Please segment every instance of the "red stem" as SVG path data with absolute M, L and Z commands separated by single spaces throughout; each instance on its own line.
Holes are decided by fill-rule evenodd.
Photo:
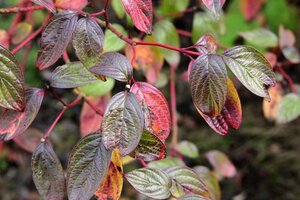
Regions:
M 294 83 L 291 77 L 284 71 L 282 67 L 278 66 L 277 65 L 276 70 L 287 80 L 291 90 L 293 93 L 297 93 L 297 91 L 295 87 Z
M 42 10 L 45 8 L 42 6 L 30 6 L 28 7 L 21 7 L 5 8 L 1 8 L 0 10 L 0 14 L 7 14 L 14 13 L 27 12 L 37 10 Z
M 98 110 L 93 104 L 93 103 L 90 102 L 87 98 L 83 97 L 85 102 L 95 111 L 95 113 L 101 116 L 103 116 L 104 115 L 103 111 Z
M 70 63 L 70 61 L 67 51 L 64 51 L 63 54 L 63 59 L 65 62 L 66 63 Z
M 181 35 L 188 37 L 192 38 L 190 37 L 192 37 L 192 33 L 184 30 L 178 29 L 176 29 L 176 32 Z
M 171 66 L 170 69 L 170 94 L 171 104 L 172 122 L 172 127 L 173 131 L 172 140 L 172 146 L 174 147 L 177 145 L 178 141 L 178 133 L 177 116 L 177 111 L 176 106 L 177 108 L 176 101 L 176 87 L 175 83 L 176 77 L 175 70 L 177 69 L 173 66 Z
M 10 52 L 13 54 L 17 53 L 22 47 L 23 47 L 38 35 L 42 32 L 43 28 L 44 27 L 40 27 L 40 28 L 36 30 L 36 31 L 32 33 L 21 43 L 14 49 Z

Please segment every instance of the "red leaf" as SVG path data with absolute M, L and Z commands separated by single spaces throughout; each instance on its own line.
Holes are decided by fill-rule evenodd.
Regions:
M 246 20 L 250 20 L 254 18 L 260 10 L 262 6 L 265 2 L 265 0 L 242 0 L 240 3 L 240 8 Z
M 151 34 L 152 32 L 152 27 L 153 13 L 152 15 L 153 10 L 152 5 L 152 1 L 150 0 L 122 0 L 122 2 L 126 10 L 126 11 L 130 16 L 134 24 L 139 30 L 148 34 Z
M 84 8 L 88 3 L 88 1 L 86 0 L 56 0 L 55 2 L 57 7 L 58 6 L 66 9 L 75 10 L 80 10 Z
M 0 134 L 6 134 L 5 140 L 10 140 L 17 136 L 21 134 L 28 128 L 35 118 L 40 108 L 44 95 L 44 90 L 35 88 L 31 88 L 26 91 L 26 103 L 25 108 L 23 112 L 19 112 L 11 110 L 8 110 L 0 115 Z
M 54 6 L 53 0 L 30 0 L 33 2 L 39 5 L 44 7 L 48 10 L 53 13 L 57 12 L 56 11 L 55 4 Z
M 9 42 L 10 38 L 8 32 L 6 30 L 0 29 L 0 45 L 1 45 L 7 49 L 9 49 L 10 44 Z
M 29 128 L 22 134 L 18 136 L 13 139 L 16 144 L 23 149 L 31 153 L 34 151 L 37 146 L 41 143 L 41 139 L 43 138 L 43 134 L 40 130 L 32 128 Z
M 279 44 L 280 48 L 288 47 L 290 46 L 294 46 L 296 42 L 296 38 L 294 34 L 291 30 L 286 29 L 281 25 L 279 29 Z
M 231 127 L 235 129 L 238 129 L 241 123 L 242 116 L 242 112 L 240 100 L 237 92 L 232 81 L 228 78 L 228 92 L 226 101 L 224 106 L 221 112 L 221 114 L 215 117 L 210 117 L 204 114 L 200 111 L 198 109 L 198 111 L 211 128 L 218 133 L 222 135 L 226 135 L 228 132 L 228 127 Z
M 83 137 L 87 135 L 88 134 L 95 132 L 100 129 L 101 124 L 103 116 L 99 115 L 91 108 L 92 107 L 85 102 L 84 103 L 81 111 L 80 118 L 80 128 L 81 136 Z M 92 97 L 86 97 L 88 101 L 94 105 L 97 110 L 104 112 L 105 109 L 108 102 L 110 98 L 110 94 L 105 96 L 96 97 L 90 96 Z
M 170 113 L 167 101 L 163 95 L 158 89 L 151 85 L 147 83 L 143 82 L 135 82 L 132 86 L 130 91 L 135 94 L 143 110 L 145 118 L 145 125 L 146 129 L 163 141 L 169 136 L 170 132 Z

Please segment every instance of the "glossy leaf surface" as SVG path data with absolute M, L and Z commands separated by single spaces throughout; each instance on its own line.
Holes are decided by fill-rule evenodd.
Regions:
M 275 82 L 275 75 L 269 63 L 263 55 L 252 47 L 244 46 L 236 46 L 224 52 L 224 60 L 226 64 L 235 75 L 241 82 L 244 86 L 252 92 L 257 95 L 265 98 L 269 101 L 269 95 L 265 88 L 268 86 L 274 86 Z
M 155 24 L 154 29 L 154 35 L 156 39 L 157 42 L 168 45 L 176 47 L 180 46 L 179 36 L 174 25 L 170 22 L 166 20 L 162 20 Z M 176 67 L 179 65 L 180 60 L 180 56 L 179 52 L 166 49 L 162 48 L 161 51 L 169 65 Z
M 215 131 L 221 135 L 226 135 L 228 132 L 228 128 L 231 127 L 235 129 L 238 129 L 241 123 L 242 119 L 242 112 L 241 103 L 236 89 L 232 81 L 228 78 L 228 92 L 225 104 L 221 112 L 218 116 L 212 117 L 210 117 L 204 114 L 200 111 L 198 110 L 199 113 L 204 119 L 211 128 Z
M 176 182 L 182 186 L 186 194 L 191 193 L 206 196 L 208 196 L 208 191 L 206 186 L 200 179 L 196 173 L 192 170 L 186 167 L 183 167 L 178 166 L 167 169 L 166 168 L 166 173 Z
M 202 1 L 207 8 L 211 11 L 212 11 L 215 16 L 219 16 L 221 12 L 222 8 L 225 3 L 226 0 L 202 0 Z
M 145 121 L 145 128 L 164 142 L 167 137 L 169 136 L 171 127 L 171 123 L 169 107 L 167 102 L 164 96 L 158 89 L 151 85 L 147 83 L 143 82 L 135 82 L 132 86 L 130 91 L 135 94 L 143 110 Z
M 109 168 L 105 178 L 103 180 L 101 185 L 98 189 L 95 194 L 98 200 L 115 200 L 120 199 L 121 194 L 123 185 L 123 169 L 122 158 L 120 153 L 118 149 L 114 149 L 112 153 L 111 162 L 109 166 Z
M 242 32 L 239 33 L 246 41 L 256 46 L 268 48 L 271 47 L 276 47 L 278 44 L 278 39 L 276 35 L 274 33 L 267 29 L 263 28 L 258 28 L 258 29 Z
M 99 133 L 95 133 L 86 136 L 80 140 L 77 144 L 73 149 L 71 153 L 70 158 L 68 165 L 67 186 L 68 198 L 71 200 L 89 200 L 93 195 L 96 191 L 99 186 L 100 186 L 101 182 L 105 176 L 106 172 L 109 167 L 109 163 L 111 158 L 111 151 L 106 150 L 106 149 L 101 142 L 101 136 Z
M 45 199 L 51 199 L 64 200 L 65 182 L 63 171 L 61 164 L 54 151 L 50 143 L 45 141 L 38 146 L 33 153 L 31 165 L 33 174 L 33 178 L 35 185 L 41 196 Z
M 110 77 L 123 82 L 126 82 L 131 79 L 133 72 L 132 67 L 129 61 L 124 55 L 114 52 L 103 53 L 99 58 L 99 63 L 95 66 L 89 69 L 93 73 L 101 75 Z
M 227 93 L 227 73 L 225 64 L 221 56 L 213 54 L 201 55 L 203 56 L 198 57 L 192 65 L 192 68 L 189 76 L 189 80 L 191 92 L 194 104 L 200 111 L 209 116 L 213 117 L 219 115 L 225 104 Z
M 27 89 L 26 92 L 26 103 L 25 108 L 23 112 L 19 112 L 11 110 L 8 110 L 0 115 L 0 134 L 6 134 L 6 140 L 10 140 L 17 136 L 21 134 L 28 128 L 35 118 L 39 111 L 44 95 L 44 90 L 35 88 L 31 88 L 33 89 Z
M 42 34 L 41 41 L 41 50 L 39 53 L 37 61 L 37 65 L 40 70 L 46 69 L 56 62 L 60 57 L 67 46 L 71 40 L 73 33 L 75 29 L 78 16 L 77 12 L 67 10 L 59 13 L 53 16 L 48 24 L 44 30 Z
M 82 63 L 88 68 L 95 66 L 98 62 L 99 57 L 103 50 L 104 38 L 104 34 L 102 30 L 95 20 L 91 18 L 82 18 L 78 20 L 76 28 L 74 33 L 73 40 L 73 45 L 77 56 Z
M 149 161 L 159 160 L 165 157 L 166 155 L 166 147 L 162 141 L 157 137 L 146 130 L 144 130 L 141 138 L 139 143 L 137 147 L 130 155 L 136 159 L 141 159 L 148 162 Z
M 102 141 L 104 145 L 107 149 L 112 149 L 116 147 L 120 149 L 122 156 L 128 155 L 130 153 L 136 148 L 140 140 L 142 133 L 144 125 L 144 119 L 143 115 L 142 110 L 135 96 L 130 92 L 120 92 L 115 95 L 112 98 L 109 102 L 107 107 L 105 111 L 102 125 L 103 133 Z
M 11 109 L 19 111 L 21 111 L 24 109 L 25 101 L 24 77 L 23 73 L 19 67 L 18 62 L 14 55 L 12 54 L 5 48 L 0 45 L 0 69 L 1 67 L 0 74 L 1 79 L 0 86 L 0 106 L 5 107 L 3 108 Z
M 73 88 L 96 82 L 98 80 L 95 75 L 90 72 L 85 68 L 81 62 L 72 62 L 74 63 L 70 63 L 57 67 L 52 73 L 52 75 L 50 81 L 51 86 L 57 88 Z
M 151 34 L 152 32 L 152 26 L 153 14 L 152 1 L 150 0 L 122 0 L 122 2 L 126 10 L 126 11 L 130 16 L 133 22 L 137 29 L 148 34 Z
M 30 0 L 33 2 L 37 4 L 46 8 L 51 12 L 54 13 L 56 12 L 55 4 L 54 4 L 53 0 Z
M 159 199 L 164 199 L 169 198 L 170 194 L 169 190 L 171 186 L 171 181 L 169 177 L 168 178 L 168 174 L 163 171 L 158 169 L 146 168 L 142 168 L 140 169 L 134 170 L 126 174 L 125 176 L 128 181 L 136 190 L 145 195 L 152 198 Z
M 237 173 L 237 171 L 235 167 L 228 157 L 227 155 L 220 151 L 216 150 L 214 150 L 207 152 L 205 155 L 206 157 L 214 168 L 215 172 L 220 175 L 226 177 L 232 177 L 236 175 Z
M 209 198 L 204 197 L 200 195 L 192 194 L 189 194 L 185 195 L 178 199 L 181 200 L 209 200 Z

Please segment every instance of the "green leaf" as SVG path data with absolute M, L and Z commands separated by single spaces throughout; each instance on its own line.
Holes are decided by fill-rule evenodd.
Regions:
M 245 46 L 236 46 L 224 52 L 224 61 L 226 64 L 246 88 L 252 92 L 257 95 L 265 98 L 268 100 L 270 99 L 269 95 L 266 89 L 267 86 L 274 86 L 276 81 L 275 79 L 275 75 L 269 63 L 265 57 L 259 52 L 255 49 L 251 47 Z
M 170 191 L 172 195 L 173 196 L 177 198 L 178 198 L 184 195 L 185 194 L 184 189 L 183 187 L 174 180 L 172 180 L 172 185 L 170 189 Z
M 61 88 L 73 88 L 96 82 L 98 80 L 95 76 L 95 75 L 90 72 L 85 68 L 81 62 L 72 62 L 74 63 L 70 63 L 57 67 L 52 73 L 52 77 L 51 75 L 50 83 L 52 87 Z
M 300 99 L 299 95 L 292 93 L 285 95 L 279 103 L 279 110 L 277 114 L 276 121 L 278 123 L 286 123 L 291 121 L 294 120 L 299 117 L 300 113 Z
M 203 166 L 197 166 L 193 168 L 194 170 L 201 179 L 206 185 L 210 194 L 211 199 L 214 200 L 220 200 L 221 198 L 221 189 L 217 178 L 214 172 L 210 171 L 207 167 Z
M 76 28 L 73 37 L 73 44 L 76 54 L 79 59 L 84 65 L 85 67 L 89 68 L 96 65 L 101 54 L 103 50 L 104 38 L 104 34 L 102 30 L 95 20 L 91 18 L 82 18 L 78 20 Z
M 89 84 L 83 86 L 79 88 L 80 92 L 81 93 L 85 96 L 102 96 L 110 92 L 113 88 L 115 84 L 115 80 L 111 78 L 107 77 L 109 78 L 106 78 L 106 81 L 97 80 L 96 82 Z
M 168 14 L 179 12 L 184 10 L 188 7 L 190 0 L 182 0 L 178 1 L 168 0 L 162 0 L 161 3 L 161 9 L 163 13 L 163 15 L 170 15 Z
M 176 166 L 165 170 L 167 171 L 166 172 L 174 181 L 182 186 L 186 194 L 187 193 L 191 193 L 206 196 L 208 196 L 208 191 L 206 185 L 202 182 L 197 174 L 192 170 L 186 167 Z
M 154 35 L 157 41 L 157 42 L 171 46 L 178 47 L 180 46 L 179 36 L 174 25 L 170 22 L 166 20 L 164 20 L 156 23 L 154 27 Z M 169 65 L 176 67 L 179 65 L 180 60 L 180 56 L 179 52 L 170 50 L 163 48 L 161 50 L 165 58 Z
M 189 80 L 192 98 L 195 106 L 203 113 L 209 116 L 216 116 L 220 114 L 224 106 L 227 95 L 227 73 L 225 64 L 221 56 L 213 54 L 204 54 L 196 59 L 192 65 L 192 68 L 189 76 Z
M 278 39 L 276 35 L 272 32 L 267 29 L 263 28 L 259 28 L 257 29 L 248 31 L 240 32 L 239 34 L 248 42 L 259 47 L 266 47 L 264 48 L 274 47 L 278 46 Z
M 121 1 L 122 0 L 112 0 L 111 2 L 113 10 L 114 10 L 118 18 L 122 19 L 125 15 L 125 10 L 123 5 Z
M 285 47 L 281 48 L 283 54 L 289 61 L 293 63 L 297 63 L 300 62 L 300 53 L 298 49 L 296 47 L 292 46 L 287 46 L 289 47 Z
M 185 163 L 181 160 L 177 158 L 170 157 L 166 157 L 166 158 L 161 160 L 153 161 L 149 163 L 148 164 L 149 167 L 163 170 L 164 169 L 171 168 L 169 167 L 181 166 L 185 166 Z
M 54 15 L 50 20 L 50 21 L 42 33 L 40 45 L 41 46 L 41 50 L 39 53 L 37 61 L 37 66 L 41 71 L 49 67 L 57 61 L 60 57 L 72 38 L 74 30 L 75 30 L 78 17 L 78 13 L 70 10 L 65 10 L 67 11 L 60 12 Z
M 38 145 L 34 151 L 32 157 L 31 165 L 33 174 L 33 179 L 36 187 L 39 193 L 43 199 L 52 199 L 63 200 L 64 198 L 65 185 L 65 181 L 62 167 L 60 162 L 52 148 L 51 144 L 47 140 Z
M 120 92 L 113 96 L 109 102 L 105 111 L 103 120 L 102 124 L 103 134 L 102 141 L 104 145 L 107 149 L 112 149 L 118 147 L 121 152 L 122 156 L 128 155 L 130 153 L 136 148 L 140 141 L 144 125 L 144 119 L 143 115 L 142 110 L 135 96 L 130 92 Z
M 119 53 L 113 52 L 103 53 L 99 58 L 99 61 L 97 65 L 89 69 L 92 72 L 103 76 L 107 76 L 123 82 L 128 82 L 126 81 L 131 80 L 133 74 L 133 70 L 130 62 L 127 57 Z
M 197 158 L 199 155 L 197 146 L 195 144 L 188 141 L 182 141 L 177 145 L 176 150 L 183 155 L 190 158 Z
M 130 155 L 136 159 L 141 159 L 145 161 L 148 161 L 159 160 L 165 157 L 166 155 L 166 147 L 162 141 L 159 138 L 152 134 L 148 131 L 144 129 L 142 136 L 139 143 L 137 147 Z
M 0 84 L 0 106 L 5 107 L 3 108 L 11 109 L 19 111 L 23 111 L 25 104 L 25 97 L 24 80 L 24 76 L 20 68 L 19 67 L 17 60 L 14 55 L 10 53 L 7 49 L 0 45 L 0 69 L 1 67 L 0 74 L 1 81 Z
M 30 23 L 24 22 L 22 22 L 18 24 L 14 30 L 12 38 L 12 43 L 14 44 L 18 44 L 22 42 L 22 41 L 28 37 L 32 30 L 32 25 Z
M 122 40 L 108 29 L 105 31 L 104 44 L 104 52 L 108 52 L 119 51 L 123 49 L 125 47 L 126 43 L 126 42 Z M 128 35 L 125 29 L 121 25 L 117 24 L 112 24 L 113 27 L 124 36 L 127 37 Z
M 193 43 L 196 43 L 200 37 L 206 34 L 212 35 L 217 41 L 221 38 L 221 35 L 223 35 L 225 31 L 224 21 L 223 17 L 221 17 L 218 19 L 216 19 L 206 12 L 199 12 L 194 15 L 192 30 L 192 39 Z
M 158 169 L 146 168 L 141 168 L 143 169 L 138 169 L 130 172 L 125 175 L 125 176 L 128 181 L 136 190 L 145 195 L 152 198 L 159 199 L 164 199 L 169 198 L 170 194 L 169 190 L 171 186 L 171 181 L 168 176 L 164 171 Z
M 111 151 L 108 151 L 101 142 L 101 136 L 98 132 L 93 134 L 90 134 L 81 139 L 73 149 L 70 155 L 70 159 L 68 165 L 67 184 L 68 198 L 71 200 L 89 200 L 93 195 L 97 189 L 100 185 L 102 180 L 105 176 L 107 169 L 108 169 L 111 157 Z

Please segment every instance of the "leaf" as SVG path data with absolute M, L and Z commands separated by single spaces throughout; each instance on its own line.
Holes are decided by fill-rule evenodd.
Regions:
M 142 45 L 139 45 L 135 46 L 135 53 L 136 51 L 133 67 L 138 70 L 142 70 L 147 79 L 147 82 L 151 84 L 155 83 L 159 77 L 161 69 L 163 65 L 164 60 L 163 55 L 158 47 L 152 46 Z M 127 59 L 132 59 L 133 55 L 132 45 L 127 45 L 125 49 L 125 55 L 129 58 Z M 146 36 L 144 40 L 144 42 L 152 42 L 156 39 L 152 36 Z M 134 37 L 134 41 L 140 41 L 140 39 Z
M 175 181 L 173 179 L 172 181 L 172 185 L 170 189 L 170 191 L 173 197 L 179 198 L 180 197 L 184 195 L 185 193 L 183 187 Z
M 220 114 L 220 115 L 214 117 L 210 117 L 204 114 L 200 111 L 198 110 L 199 113 L 204 119 L 211 128 L 215 131 L 221 135 L 226 135 L 228 132 L 228 128 L 231 127 L 235 129 L 238 129 L 241 123 L 242 117 L 242 112 L 241 103 L 236 89 L 232 81 L 228 77 L 228 92 L 224 107 L 223 108 Z
M 161 3 L 161 7 L 163 14 L 163 15 L 167 15 L 167 16 L 174 13 L 180 13 L 182 11 L 186 10 L 189 4 L 190 0 L 182 0 L 178 1 L 166 0 L 162 0 Z
M 177 145 L 176 149 L 179 153 L 187 157 L 192 158 L 197 158 L 199 155 L 197 146 L 195 144 L 188 141 L 182 141 Z
M 161 160 L 153 161 L 147 164 L 151 168 L 159 169 L 163 170 L 171 167 L 180 166 L 185 166 L 185 163 L 181 160 L 180 160 L 177 158 L 169 157 L 167 157 Z
M 121 194 L 123 186 L 123 169 L 122 158 L 119 151 L 116 149 L 112 151 L 111 163 L 110 163 L 108 171 L 101 185 L 98 189 L 95 194 L 98 200 L 115 200 L 120 199 Z
M 220 151 L 216 150 L 214 150 L 207 152 L 205 155 L 208 160 L 212 166 L 213 166 L 216 173 L 221 176 L 228 177 L 234 177 L 237 173 L 235 166 L 232 163 L 229 159 L 227 155 Z
M 128 82 L 126 81 L 131 80 L 133 72 L 132 67 L 129 61 L 124 55 L 114 52 L 109 52 L 101 55 L 99 59 L 99 63 L 95 66 L 89 69 L 91 72 L 105 76 L 107 76 L 123 82 Z
M 141 138 L 142 133 L 144 125 L 144 119 L 142 111 L 136 98 L 131 92 L 120 92 L 113 96 L 109 102 L 104 114 L 102 125 L 103 133 L 102 142 L 107 149 L 118 147 L 121 152 L 122 156 L 128 155 L 130 153 L 136 148 Z
M 113 33 L 108 29 L 105 31 L 104 44 L 104 52 L 110 52 L 119 51 L 123 49 L 125 47 L 126 43 L 126 42 L 121 39 Z M 128 35 L 125 29 L 121 25 L 117 24 L 112 24 L 113 27 L 125 37 L 129 36 Z
M 294 46 L 296 42 L 296 39 L 294 33 L 290 30 L 285 29 L 283 26 L 280 26 L 279 31 L 279 46 L 282 52 L 286 58 L 290 61 L 294 63 L 298 63 L 300 60 L 300 54 L 297 48 Z
M 221 198 L 221 189 L 217 178 L 214 173 L 207 168 L 208 167 L 200 166 L 196 166 L 195 168 L 194 166 L 194 170 L 201 179 L 205 184 L 207 186 L 211 199 L 212 200 L 220 200 Z
M 208 196 L 208 191 L 206 186 L 200 179 L 196 173 L 192 170 L 186 167 L 176 166 L 168 169 L 166 169 L 166 173 L 177 183 L 182 186 L 186 194 L 192 193 L 204 196 Z
M 10 45 L 10 37 L 7 31 L 3 29 L 0 29 L 0 46 L 2 46 L 7 49 L 9 49 Z
M 39 111 L 44 95 L 44 90 L 35 88 L 31 88 L 26 90 L 26 103 L 25 108 L 23 112 L 19 112 L 11 110 L 8 110 L 0 115 L 0 134 L 6 134 L 6 140 L 10 140 L 21 134 L 28 128 L 35 118 Z
M 146 168 L 142 168 L 140 169 L 134 170 L 126 174 L 125 176 L 129 183 L 139 192 L 149 197 L 157 199 L 164 199 L 169 198 L 170 194 L 169 190 L 171 186 L 171 181 L 168 176 L 168 174 L 163 171 L 158 169 Z
M 278 39 L 276 35 L 274 33 L 267 29 L 263 28 L 259 28 L 253 30 L 241 32 L 238 34 L 241 36 L 247 41 L 252 44 L 259 47 L 263 47 L 267 48 L 272 47 L 276 47 L 278 44 Z
M 65 181 L 62 167 L 60 162 L 52 148 L 51 144 L 47 140 L 38 146 L 33 153 L 32 158 L 31 164 L 33 175 L 33 179 L 36 187 L 39 193 L 43 199 L 52 199 L 63 200 L 64 198 L 65 185 Z
M 284 92 L 280 84 L 279 83 L 275 83 L 277 84 L 273 87 L 268 89 L 271 101 L 270 102 L 264 101 L 263 102 L 263 111 L 265 118 L 266 118 L 271 121 L 277 120 L 276 119 L 276 118 L 279 112 L 279 105 L 282 99 Z
M 266 90 L 266 86 L 274 86 L 276 82 L 275 79 L 275 75 L 270 65 L 264 56 L 259 52 L 252 47 L 244 46 L 236 46 L 224 52 L 224 56 L 223 58 L 225 63 L 246 88 L 252 92 L 257 95 L 265 98 L 268 100 L 270 100 L 268 92 Z
M 21 22 L 20 24 L 19 22 L 14 30 L 12 37 L 12 43 L 16 45 L 17 44 L 21 43 L 22 41 L 28 37 L 32 30 L 32 25 L 29 23 L 25 22 Z
M 96 111 L 91 108 L 92 107 L 85 102 L 84 102 L 81 110 L 80 119 L 80 130 L 81 136 L 85 136 L 91 133 L 95 132 L 99 130 L 101 126 L 103 116 L 100 115 L 95 112 Z M 92 97 L 86 97 L 87 100 L 96 108 L 103 113 L 105 109 L 110 98 L 110 95 L 106 95 L 104 96 L 96 97 L 90 96 Z
M 130 16 L 133 22 L 137 29 L 148 34 L 151 34 L 152 32 L 152 26 L 153 14 L 152 1 L 150 0 L 122 0 L 122 2 L 124 6 L 126 11 Z
M 207 198 L 199 195 L 193 194 L 187 194 L 189 195 L 185 195 L 178 199 L 181 200 L 210 200 Z
M 211 13 L 203 12 L 196 12 L 194 16 L 192 28 L 192 39 L 193 43 L 196 43 L 200 37 L 206 34 L 212 35 L 217 41 L 223 36 L 225 32 L 224 17 L 220 17 L 219 19 L 216 19 L 209 14 Z
M 2 70 L 0 72 L 1 81 L 0 84 L 0 106 L 4 107 L 5 108 L 20 111 L 24 110 L 25 100 L 24 77 L 23 73 L 19 67 L 17 60 L 13 54 L 12 54 L 6 49 L 0 45 L 0 66 Z
M 286 123 L 294 120 L 299 117 L 300 113 L 300 99 L 299 95 L 291 93 L 285 95 L 279 103 L 278 113 L 276 117 L 276 122 L 279 123 Z
M 178 47 L 180 46 L 179 42 L 179 36 L 176 30 L 176 29 L 172 23 L 166 20 L 162 20 L 162 21 L 157 22 L 154 27 L 154 35 L 156 39 L 157 42 L 171 46 Z M 161 51 L 169 65 L 176 67 L 179 65 L 180 60 L 180 56 L 179 52 L 170 50 L 163 48 L 162 47 Z
M 101 142 L 101 136 L 99 133 L 95 133 L 86 136 L 79 141 L 73 149 L 70 155 L 68 166 L 67 184 L 68 198 L 71 200 L 89 200 L 93 195 L 96 191 L 105 176 L 106 172 L 109 167 L 109 163 L 111 158 L 111 151 L 108 151 Z
M 75 10 L 81 10 L 88 4 L 88 0 L 55 0 L 56 6 L 58 6 L 66 9 Z
M 145 121 L 145 128 L 164 142 L 170 133 L 171 125 L 170 113 L 168 104 L 163 94 L 157 89 L 153 86 L 147 83 L 143 82 L 135 82 L 132 86 L 130 90 L 133 94 L 135 94 L 143 110 Z
M 225 64 L 221 56 L 213 54 L 206 54 L 198 57 L 192 65 L 192 68 L 189 76 L 189 80 L 192 98 L 195 106 L 203 113 L 211 117 L 219 115 L 225 104 L 227 93 L 227 73 Z
M 50 21 L 44 30 L 42 34 L 41 41 L 41 50 L 39 53 L 37 61 L 37 65 L 40 70 L 46 69 L 56 62 L 60 57 L 70 41 L 71 41 L 72 36 L 75 29 L 78 16 L 77 12 L 67 10 L 54 15 L 50 20 Z
M 95 20 L 91 18 L 82 18 L 78 20 L 76 28 L 74 33 L 73 40 L 73 45 L 77 56 L 82 63 L 88 68 L 95 66 L 98 62 L 98 60 L 103 50 L 104 38 L 104 34 L 102 30 Z
M 78 89 L 82 95 L 87 96 L 102 96 L 109 93 L 113 88 L 115 84 L 115 80 L 111 78 L 105 78 L 107 79 L 106 81 L 102 81 L 98 80 L 96 82 L 89 84 L 83 86 L 79 88 Z
M 246 20 L 250 20 L 254 18 L 258 15 L 258 13 L 265 2 L 267 0 L 244 0 L 240 1 L 240 8 Z
M 196 49 L 200 52 L 206 54 L 208 53 L 215 54 L 218 48 L 217 44 L 213 37 L 211 35 L 207 34 L 201 36 L 194 46 L 196 46 Z
M 53 4 L 53 0 L 30 0 L 33 2 L 39 5 L 44 7 L 48 10 L 53 13 L 56 13 L 56 8 L 54 2 Z
M 50 81 L 51 86 L 57 88 L 73 88 L 81 86 L 88 84 L 94 83 L 99 80 L 95 77 L 95 75 L 90 72 L 85 68 L 81 62 L 72 62 L 74 63 L 70 63 L 57 67 L 52 73 L 52 75 Z
M 226 0 L 202 0 L 203 4 L 216 16 L 219 17 L 223 6 L 224 5 Z
M 111 3 L 113 9 L 119 19 L 122 19 L 125 15 L 125 10 L 123 5 L 122 4 L 121 0 L 112 0 Z
M 23 149 L 30 153 L 34 152 L 34 151 L 39 144 L 40 144 L 42 137 L 43 139 L 43 134 L 40 130 L 32 128 L 29 128 L 22 134 L 18 136 L 13 139 L 16 144 Z
M 139 143 L 137 147 L 130 155 L 136 159 L 140 159 L 146 161 L 146 162 L 163 159 L 166 155 L 166 147 L 162 141 L 157 137 L 146 130 L 144 130 L 141 138 Z

